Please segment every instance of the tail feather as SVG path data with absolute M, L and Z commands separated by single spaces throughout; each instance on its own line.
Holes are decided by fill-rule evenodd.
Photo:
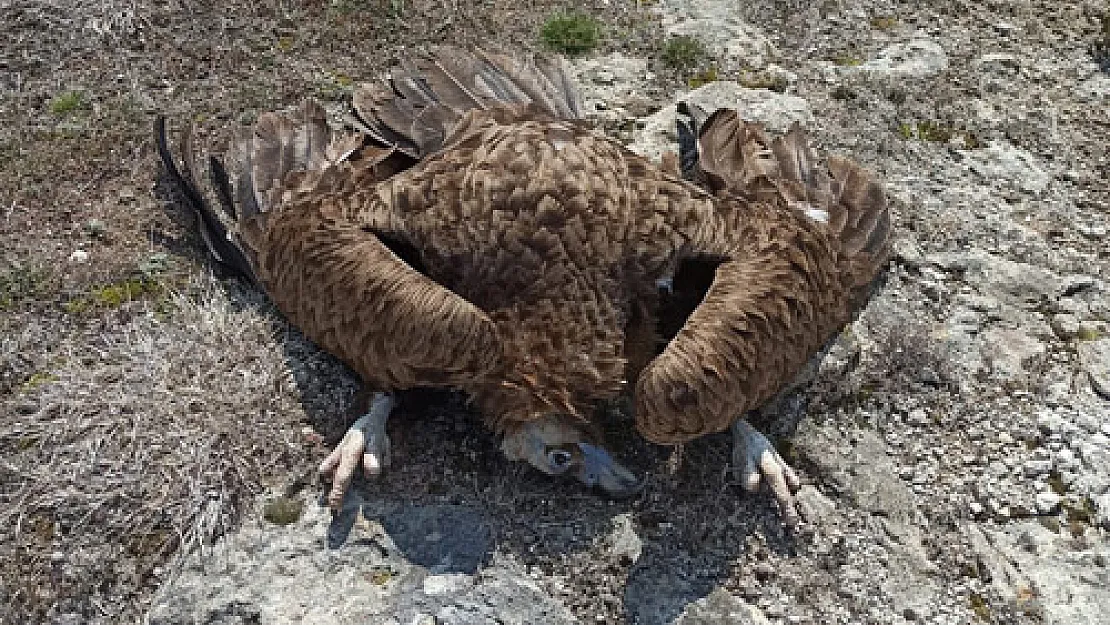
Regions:
M 891 223 L 886 199 L 881 187 L 860 165 L 849 159 L 834 156 L 824 165 L 818 160 L 803 130 L 795 123 L 784 136 L 770 140 L 759 125 L 741 120 L 735 110 L 719 109 L 698 126 L 697 143 L 697 177 L 714 191 L 740 193 L 757 200 L 785 202 L 815 221 L 823 222 L 838 242 L 843 256 L 850 258 L 868 257 L 872 262 L 863 263 L 877 272 L 889 254 Z
M 352 103 L 355 115 L 354 119 L 360 129 L 379 144 L 393 147 L 417 159 L 421 150 L 410 135 L 410 129 L 415 113 L 389 85 L 364 85 L 355 91 Z
M 254 275 L 250 265 L 240 248 L 232 242 L 228 236 L 228 230 L 199 189 L 193 161 L 191 129 L 186 130 L 182 138 L 183 164 L 184 169 L 179 169 L 168 146 L 164 117 L 158 116 L 155 121 L 154 128 L 155 141 L 160 159 L 167 173 L 175 182 L 183 194 L 196 220 L 198 229 L 207 250 L 220 265 L 249 280 L 254 281 Z
M 826 168 L 820 166 L 815 155 L 808 142 L 805 133 L 796 123 L 785 135 L 772 141 L 770 148 L 779 169 L 778 174 L 781 187 L 788 201 L 810 214 L 819 217 L 823 211 L 826 215 L 835 202 L 831 195 L 829 174 Z
M 226 157 L 227 166 L 216 156 L 208 157 L 209 186 L 202 185 L 194 160 L 195 154 L 191 129 L 182 134 L 180 170 L 168 147 L 164 117 L 155 121 L 155 136 L 159 154 L 167 172 L 182 190 L 197 220 L 198 230 L 208 251 L 219 264 L 253 281 L 257 281 L 254 269 L 259 235 L 263 230 L 269 215 L 278 210 L 286 194 L 300 186 L 320 183 L 331 166 L 346 160 L 363 145 L 362 135 L 334 136 L 327 123 L 326 112 L 315 102 L 308 101 L 292 115 L 265 113 L 234 142 Z M 233 224 L 230 228 L 212 208 L 217 203 Z M 374 166 L 390 157 L 388 152 L 368 164 Z
M 676 121 L 679 149 L 680 169 L 684 178 L 688 180 L 697 180 L 699 155 L 698 138 L 702 127 L 709 116 L 701 107 L 694 103 L 679 101 L 676 107 L 679 115 Z
M 209 161 L 210 176 L 215 186 L 218 198 L 227 215 L 233 220 L 238 220 L 239 215 L 234 202 L 233 195 L 228 175 L 222 162 L 214 156 L 210 156 Z
M 832 194 L 833 198 L 832 206 L 840 213 L 835 215 L 841 242 L 846 252 L 853 255 L 865 252 L 874 256 L 879 254 L 888 244 L 891 224 L 887 202 L 882 190 L 857 163 L 841 157 L 830 157 L 829 168 L 833 178 Z
M 403 62 L 386 85 L 365 85 L 356 90 L 353 100 L 354 115 L 369 136 L 383 146 L 394 147 L 413 157 L 420 158 L 437 150 L 442 146 L 461 117 L 469 110 L 533 106 L 553 117 L 575 119 L 581 115 L 578 94 L 562 63 L 554 58 L 534 58 L 526 60 L 480 51 L 472 53 L 445 46 L 431 56 Z

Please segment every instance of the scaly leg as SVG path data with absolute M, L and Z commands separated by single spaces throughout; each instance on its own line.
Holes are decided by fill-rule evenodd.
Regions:
M 369 411 L 358 419 L 349 429 L 340 443 L 319 466 L 319 473 L 325 476 L 333 474 L 332 484 L 328 497 L 329 506 L 334 510 L 339 509 L 357 468 L 361 465 L 367 478 L 372 478 L 381 474 L 382 470 L 390 465 L 390 443 L 386 430 L 386 422 L 397 402 L 392 394 L 378 392 L 371 399 Z
M 756 430 L 743 419 L 739 419 L 732 425 L 733 443 L 732 461 L 734 467 L 739 473 L 742 485 L 748 492 L 756 492 L 759 488 L 761 480 L 767 483 L 779 506 L 783 522 L 789 527 L 795 527 L 800 519 L 793 501 L 793 491 L 800 487 L 800 481 L 794 470 L 784 461 L 765 436 Z

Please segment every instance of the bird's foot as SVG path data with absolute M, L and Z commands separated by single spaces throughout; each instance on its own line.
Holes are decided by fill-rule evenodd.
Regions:
M 739 474 L 742 486 L 749 492 L 757 492 L 761 482 L 766 482 L 778 504 L 783 521 L 788 527 L 795 527 L 800 520 L 794 501 L 793 494 L 800 486 L 800 481 L 795 471 L 785 462 L 766 437 L 754 428 L 743 419 L 739 419 L 732 425 L 733 443 L 732 461 L 734 468 Z
M 390 463 L 390 443 L 386 430 L 386 423 L 396 403 L 394 396 L 387 393 L 376 393 L 371 400 L 369 411 L 358 419 L 348 430 L 339 444 L 319 466 L 319 473 L 324 476 L 332 475 L 332 484 L 327 499 L 330 508 L 335 511 L 340 508 L 355 472 L 360 465 L 363 469 L 364 473 L 369 479 L 378 476 Z

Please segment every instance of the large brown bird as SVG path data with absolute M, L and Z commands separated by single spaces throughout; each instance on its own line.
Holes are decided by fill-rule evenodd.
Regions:
M 209 185 L 200 184 L 187 131 L 181 170 L 167 148 L 163 121 L 156 128 L 160 156 L 196 213 L 204 241 L 216 260 L 257 282 L 285 315 L 316 343 L 349 364 L 376 393 L 369 413 L 358 419 L 320 469 L 334 476 L 329 502 L 338 507 L 357 467 L 376 475 L 390 460 L 385 424 L 393 406 L 392 390 L 449 386 L 466 392 L 501 439 L 504 453 L 550 474 L 566 474 L 616 495 L 634 493 L 639 480 L 609 455 L 590 420 L 593 405 L 633 388 L 636 428 L 653 443 L 677 444 L 731 427 L 734 437 L 733 461 L 748 489 L 767 481 L 788 521 L 795 519 L 791 493 L 798 479 L 763 436 L 741 418 L 799 380 L 811 361 L 865 303 L 888 258 L 890 219 L 882 191 L 856 163 L 835 157 L 819 165 L 798 127 L 775 141 L 728 109 L 707 116 L 695 109 L 682 135 L 683 178 L 673 157 L 662 168 L 592 131 L 581 119 L 576 90 L 558 59 L 524 59 L 446 48 L 433 55 L 406 60 L 384 84 L 359 88 L 354 97 L 355 133 L 329 129 L 324 110 L 310 101 L 292 115 L 264 113 L 224 161 L 211 158 Z M 681 300 L 687 267 L 700 263 L 706 278 L 672 333 L 659 335 L 665 303 Z M 215 198 L 233 222 L 228 228 L 205 197 Z

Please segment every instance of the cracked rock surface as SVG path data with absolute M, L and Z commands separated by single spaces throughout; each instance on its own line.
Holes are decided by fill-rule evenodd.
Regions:
M 653 7 L 664 34 L 703 36 L 721 79 L 687 91 L 658 93 L 659 62 L 632 52 L 599 53 L 575 62 L 590 118 L 638 151 L 654 158 L 674 145 L 674 102 L 686 98 L 707 107 L 729 106 L 777 131 L 799 122 L 822 150 L 857 158 L 885 181 L 895 216 L 897 245 L 888 285 L 835 345 L 807 396 L 807 416 L 781 448 L 807 482 L 797 496 L 806 525 L 796 536 L 785 533 L 768 498 L 744 496 L 725 470 L 729 441 L 717 436 L 687 446 L 679 460 L 626 434 L 618 449 L 650 482 L 633 501 L 611 502 L 501 462 L 494 444 L 453 400 L 405 408 L 419 424 L 395 438 L 396 468 L 380 482 L 361 486 L 363 500 L 334 520 L 315 504 L 311 487 L 288 496 L 305 501 L 306 514 L 287 526 L 256 519 L 199 555 L 160 588 L 151 617 L 153 623 L 626 623 L 658 625 L 745 623 L 1018 623 L 1098 624 L 1110 622 L 1110 145 L 1110 78 L 1089 51 L 1109 10 L 1104 0 L 999 2 L 855 0 L 825 2 L 662 0 Z M 790 75 L 773 90 L 752 85 L 751 71 Z

